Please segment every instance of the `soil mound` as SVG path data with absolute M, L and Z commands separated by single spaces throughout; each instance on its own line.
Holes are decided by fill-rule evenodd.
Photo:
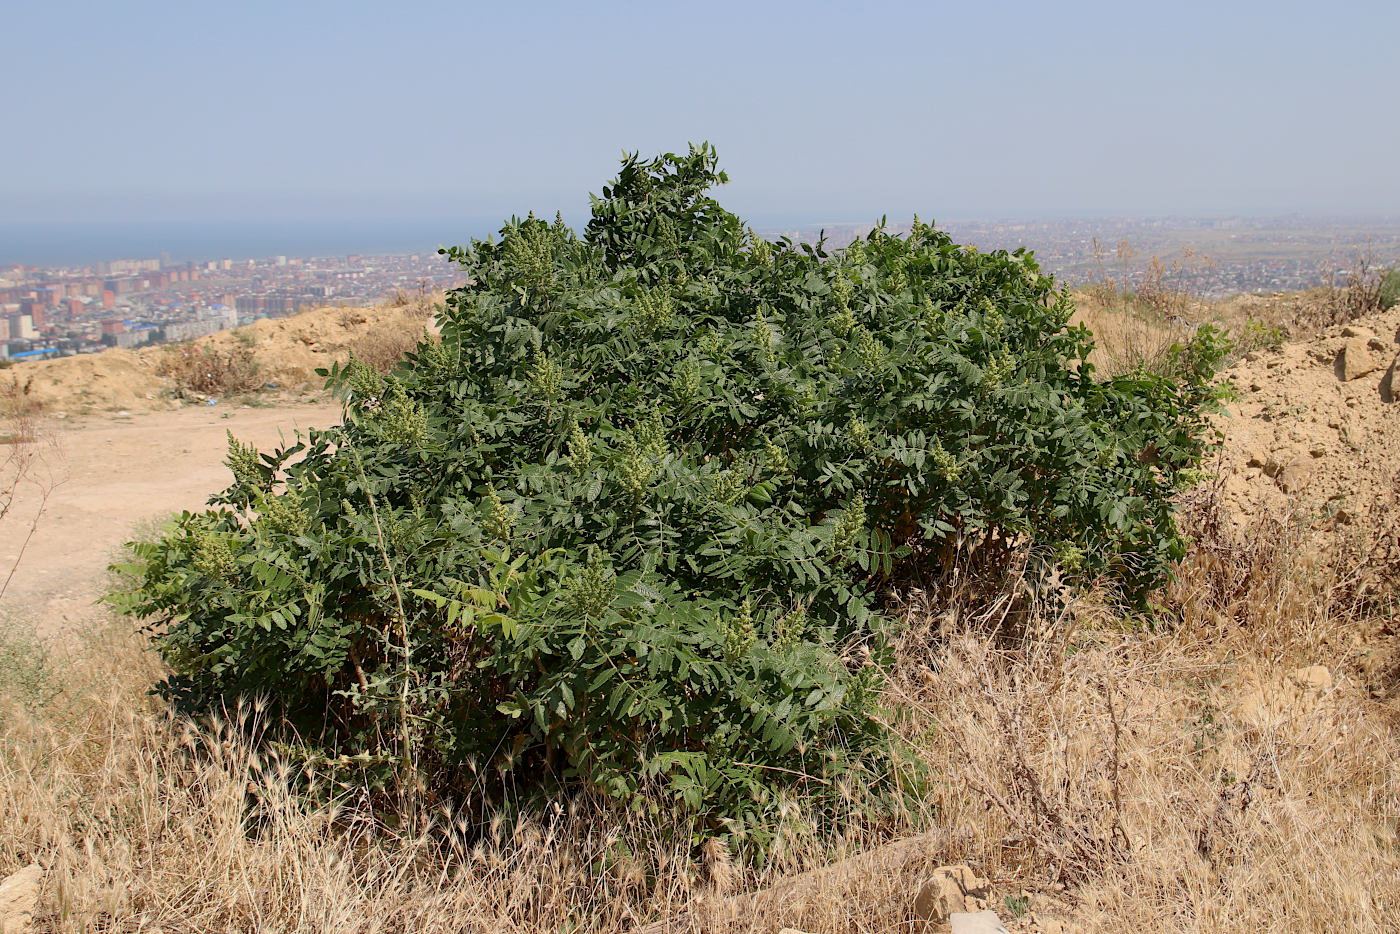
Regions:
M 1309 339 L 1287 342 L 1275 349 L 1252 352 L 1224 375 L 1233 382 L 1238 396 L 1229 404 L 1230 415 L 1218 423 L 1225 436 L 1221 467 L 1227 501 L 1242 518 L 1267 509 L 1276 513 L 1305 511 L 1345 526 L 1387 498 L 1400 471 L 1400 311 L 1399 305 L 1348 324 L 1328 327 Z
M 114 410 L 145 411 L 175 407 L 195 395 L 180 386 L 171 363 L 181 347 L 197 346 L 226 355 L 238 354 L 257 376 L 257 384 L 289 391 L 320 389 L 322 382 L 315 370 L 348 359 L 351 352 L 375 366 L 386 367 L 413 348 L 425 330 L 433 330 L 433 304 L 423 299 L 371 307 L 326 307 L 279 319 L 265 319 L 185 344 L 153 346 L 130 351 L 113 349 L 98 353 L 17 365 L 6 373 L 27 388 L 27 396 L 48 414 L 76 414 Z

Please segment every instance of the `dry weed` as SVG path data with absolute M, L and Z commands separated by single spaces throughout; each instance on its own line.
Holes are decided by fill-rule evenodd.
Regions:
M 351 344 L 350 351 L 356 359 L 368 365 L 382 375 L 386 375 L 410 353 L 416 350 L 422 337 L 422 332 L 389 325 L 379 325 L 370 328 Z
M 956 833 L 956 849 L 1004 889 L 1025 885 L 1042 894 L 1037 903 L 1075 917 L 1086 931 L 1380 931 L 1392 929 L 1400 897 L 1396 828 L 1400 815 L 1400 759 L 1393 712 L 1373 702 L 1357 666 L 1356 632 L 1371 618 L 1339 598 L 1339 585 L 1357 572 L 1345 550 L 1330 558 L 1304 546 L 1306 527 L 1291 517 L 1267 517 L 1241 531 L 1223 519 L 1210 489 L 1189 502 L 1187 520 L 1198 542 L 1167 593 L 1160 632 L 1105 625 L 1104 608 L 1085 598 L 1042 607 L 1049 624 L 1007 629 L 1004 612 L 957 613 L 949 608 L 978 606 L 955 590 L 913 607 L 896 686 L 900 703 L 916 712 L 911 740 L 937 774 L 933 814 Z
M 32 378 L 22 383 L 14 375 L 7 380 L 0 380 L 0 444 L 4 453 L 0 455 L 0 532 L 6 540 L 14 543 L 14 553 L 7 556 L 6 565 L 0 565 L 0 600 L 4 597 L 43 515 L 53 490 L 66 478 L 66 465 L 56 437 L 45 429 L 42 416 L 42 407 L 31 395 Z M 22 516 L 14 511 L 24 489 L 29 488 L 33 495 L 25 498 L 31 505 L 19 511 L 28 513 Z
M 179 393 L 206 396 L 220 396 L 251 392 L 262 387 L 263 383 L 251 341 L 235 340 L 230 347 L 221 348 L 206 342 L 196 342 L 173 345 L 166 349 L 157 365 L 157 372 L 174 380 Z
M 427 281 L 419 283 L 418 287 L 410 293 L 399 289 L 388 303 L 390 307 L 407 309 L 411 317 L 422 319 L 431 318 L 436 312 L 437 306 L 442 300 L 443 296 L 441 292 L 430 291 Z

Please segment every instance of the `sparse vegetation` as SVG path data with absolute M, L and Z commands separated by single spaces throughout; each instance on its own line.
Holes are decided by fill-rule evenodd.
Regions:
M 1378 293 L 1378 305 L 1381 310 L 1389 309 L 1400 303 L 1400 268 L 1391 268 L 1383 276 Z
M 14 553 L 6 556 L 0 567 L 0 599 L 6 593 L 32 538 L 53 490 L 63 479 L 63 458 L 56 441 L 42 426 L 42 405 L 32 395 L 32 377 L 21 382 L 17 375 L 0 379 L 0 474 L 0 530 L 6 541 L 13 543 Z M 17 499 L 24 487 L 32 487 L 36 494 L 32 511 L 22 516 L 15 513 Z
M 1386 266 L 1369 240 L 1365 246 L 1355 248 L 1341 285 L 1334 285 L 1329 291 L 1330 305 L 1333 315 L 1333 323 L 1343 323 L 1393 306 L 1400 293 L 1400 270 Z
M 177 390 L 180 394 L 203 396 L 222 396 L 252 392 L 264 384 L 256 361 L 254 343 L 249 339 L 235 339 L 229 346 L 220 346 L 199 342 L 176 344 L 165 348 L 157 366 L 158 373 L 174 380 Z
M 382 376 L 388 375 L 395 367 L 407 360 L 425 338 L 421 333 L 388 326 L 379 326 L 370 329 L 362 336 L 355 340 L 350 349 L 350 355 L 357 361 Z

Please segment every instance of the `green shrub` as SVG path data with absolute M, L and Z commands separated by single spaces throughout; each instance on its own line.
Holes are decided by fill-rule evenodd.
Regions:
M 1388 310 L 1400 302 L 1400 268 L 1392 268 L 1384 276 L 1379 287 L 1378 302 L 1380 310 Z
M 906 238 L 876 231 L 842 251 L 758 239 L 705 193 L 724 179 L 708 146 L 646 162 L 631 156 L 595 203 L 585 236 L 532 217 L 506 225 L 500 238 L 449 251 L 471 283 L 449 295 L 435 340 L 386 377 L 355 361 L 328 374 L 345 399 L 345 423 L 268 456 L 229 439 L 234 483 L 207 512 L 184 516 L 174 532 L 140 550 L 142 580 L 125 605 L 156 620 L 174 697 L 198 709 L 234 693 L 267 695 L 316 754 L 401 776 L 406 768 L 443 794 L 576 786 L 686 809 L 714 829 L 760 831 L 783 795 L 800 795 L 831 820 L 863 797 L 878 803 L 900 784 L 876 703 L 884 647 L 878 595 L 885 584 L 934 567 L 967 540 L 1043 547 L 1073 570 L 1110 576 L 1132 597 L 1146 593 L 1182 549 L 1170 508 L 1173 489 L 1200 458 L 1211 377 L 1224 343 L 1209 329 L 1173 355 L 1173 373 L 1095 380 L 1087 330 L 1066 327 L 1072 306 L 1026 253 L 980 253 L 919 222 Z

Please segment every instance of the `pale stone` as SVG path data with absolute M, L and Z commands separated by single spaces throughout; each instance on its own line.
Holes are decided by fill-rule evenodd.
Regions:
M 43 871 L 38 864 L 32 864 L 8 876 L 0 884 L 0 933 L 15 934 L 29 930 L 37 903 Z
M 1285 493 L 1296 494 L 1306 487 L 1313 475 L 1315 467 L 1310 463 L 1294 462 L 1283 469 L 1277 478 L 1278 485 Z
M 1296 669 L 1290 673 L 1289 678 L 1301 688 L 1305 690 L 1321 692 L 1330 689 L 1333 683 L 1333 679 L 1329 669 L 1324 666 L 1317 665 Z
M 987 879 L 980 877 L 969 867 L 961 864 L 939 868 L 935 873 L 943 873 L 954 879 L 965 895 L 972 897 L 985 897 L 990 889 L 990 883 Z
M 974 913 L 955 913 L 949 916 L 951 934 L 1010 934 L 994 911 L 987 910 Z
M 990 891 L 990 881 L 980 877 L 967 865 L 953 865 L 936 868 L 929 878 L 921 885 L 914 904 L 914 914 L 919 920 L 929 922 L 940 922 L 956 913 L 983 906 Z
M 917 919 L 927 922 L 941 922 L 955 912 L 962 912 L 967 907 L 965 896 L 956 881 L 945 875 L 936 874 L 920 887 L 914 903 L 914 914 Z
M 1366 341 L 1359 338 L 1353 338 L 1347 340 L 1337 355 L 1334 366 L 1336 375 L 1339 380 L 1348 381 L 1359 378 L 1380 368 L 1368 347 Z

